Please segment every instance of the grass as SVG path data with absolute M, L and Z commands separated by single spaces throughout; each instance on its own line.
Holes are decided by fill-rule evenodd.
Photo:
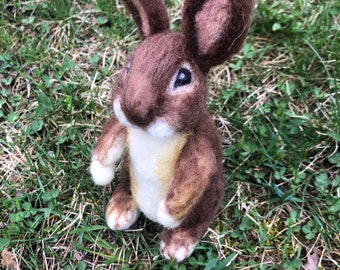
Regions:
M 105 119 L 110 114 L 107 105 L 110 90 L 127 55 L 138 42 L 134 25 L 121 3 L 100 0 L 14 1 L 0 0 L 0 238 L 1 266 L 6 269 L 124 269 L 339 269 L 340 255 L 340 100 L 339 82 L 340 62 L 339 55 L 340 5 L 337 0 L 259 1 L 253 26 L 243 50 L 228 63 L 210 72 L 211 91 L 208 106 L 222 135 L 226 185 L 226 200 L 220 213 L 212 224 L 191 258 L 181 264 L 165 260 L 158 254 L 160 227 L 141 217 L 130 231 L 124 232 L 112 232 L 105 227 L 104 208 L 113 187 L 97 187 L 92 183 L 88 171 L 91 151 Z M 171 27 L 177 29 L 180 21 L 179 2 L 167 1 L 171 16 Z

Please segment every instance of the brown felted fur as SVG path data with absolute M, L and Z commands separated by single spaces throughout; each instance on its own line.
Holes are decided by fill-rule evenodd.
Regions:
M 143 41 L 129 57 L 127 62 L 120 74 L 112 93 L 112 104 L 115 114 L 107 121 L 93 153 L 90 171 L 95 182 L 99 184 L 107 184 L 112 178 L 114 164 L 122 155 L 124 159 L 120 174 L 120 181 L 108 203 L 106 215 L 108 225 L 115 230 L 126 229 L 137 219 L 140 208 L 146 216 L 164 226 L 160 248 L 162 253 L 166 258 L 181 261 L 189 256 L 219 210 L 224 191 L 224 185 L 220 139 L 212 118 L 206 109 L 207 87 L 206 74 L 212 66 L 222 63 L 240 49 L 249 29 L 254 0 L 185 0 L 183 14 L 182 33 L 174 33 L 170 31 L 165 7 L 162 1 L 126 0 L 125 4 L 133 16 Z
M 219 137 L 215 131 L 214 126 L 208 114 L 203 117 L 205 126 L 200 126 L 196 132 L 195 136 L 191 136 L 182 151 L 180 158 L 178 159 L 173 181 L 168 192 L 167 199 L 167 205 L 169 213 L 181 220 L 185 217 L 199 200 L 203 200 L 208 208 L 204 207 L 200 209 L 200 215 L 207 216 L 211 210 L 216 208 L 220 201 L 223 190 L 222 178 L 221 171 L 222 171 L 221 164 Z M 208 201 L 216 201 L 214 207 L 210 207 Z M 213 187 L 216 193 L 206 192 Z M 203 194 L 208 197 L 202 199 Z
M 213 66 L 218 65 L 222 63 L 240 50 L 246 37 L 251 21 L 251 16 L 255 1 L 256 0 L 193 0 L 191 1 L 186 1 L 183 10 L 183 14 L 182 31 L 186 37 L 188 50 L 195 54 L 202 68 L 206 73 Z
M 177 131 L 187 131 L 192 130 L 196 127 L 201 115 L 205 108 L 206 92 L 206 80 L 204 76 L 199 74 L 199 68 L 192 60 L 188 58 L 184 45 L 184 40 L 182 35 L 170 32 L 170 31 L 150 36 L 137 48 L 131 60 L 131 67 L 129 72 L 134 74 L 126 79 L 123 75 L 119 79 L 118 85 L 124 85 L 125 92 L 121 93 L 123 110 L 130 121 L 135 124 L 141 126 L 146 126 L 152 121 L 155 115 L 163 117 L 173 125 Z M 194 70 L 197 74 L 195 84 L 196 91 L 184 97 L 170 97 L 166 90 L 171 77 L 184 61 L 191 62 Z M 165 101 L 168 106 L 162 106 Z M 180 119 L 186 119 L 185 123 Z M 116 95 L 120 95 L 119 90 Z
M 152 0 L 154 1 L 146 0 L 124 0 L 124 4 L 132 15 L 137 25 L 139 34 L 141 39 L 145 39 L 145 37 L 161 32 L 165 30 L 169 29 L 169 23 L 166 9 L 163 2 L 160 0 Z
M 115 189 L 113 194 L 107 205 L 106 214 L 106 219 L 109 220 L 111 216 L 115 218 L 113 224 L 111 221 L 111 225 L 115 227 L 111 229 L 117 229 L 121 230 L 126 229 L 134 222 L 139 215 L 140 211 L 138 210 L 138 206 L 133 196 L 133 186 L 132 186 L 128 159 L 125 159 L 121 168 L 120 175 L 120 181 Z M 129 225 L 123 228 L 120 223 L 127 224 Z
M 102 131 L 102 133 L 92 154 L 94 156 L 100 161 L 104 162 L 104 160 L 108 159 L 109 152 L 108 151 L 111 147 L 117 143 L 120 143 L 119 140 L 125 140 L 126 136 L 126 129 L 119 123 L 115 117 L 110 117 L 107 121 Z

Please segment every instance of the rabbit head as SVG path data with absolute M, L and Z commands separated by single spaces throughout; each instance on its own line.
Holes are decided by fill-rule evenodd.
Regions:
M 253 4 L 253 0 L 186 0 L 183 8 L 182 33 L 177 33 L 169 30 L 169 23 L 165 6 L 161 0 L 125 0 L 125 5 L 131 13 L 137 25 L 142 42 L 128 58 L 127 62 L 120 74 L 112 95 L 113 107 L 116 116 L 121 123 L 126 126 L 143 128 L 156 137 L 167 137 L 177 132 L 194 132 L 206 111 L 205 106 L 207 95 L 207 86 L 206 75 L 210 68 L 223 62 L 237 52 L 241 47 L 248 31 Z

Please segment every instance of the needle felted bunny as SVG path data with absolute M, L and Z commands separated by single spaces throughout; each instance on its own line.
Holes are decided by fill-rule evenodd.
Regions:
M 137 220 L 140 210 L 150 219 L 164 226 L 159 250 L 166 258 L 181 261 L 189 256 L 218 211 L 224 191 L 220 139 L 213 120 L 206 108 L 206 102 L 208 90 L 206 76 L 210 68 L 222 63 L 240 50 L 249 29 L 254 0 L 186 0 L 182 12 L 182 33 L 170 32 L 166 8 L 161 0 L 125 0 L 125 5 L 132 15 L 137 25 L 142 42 L 129 57 L 112 92 L 112 104 L 114 115 L 108 119 L 93 151 L 90 169 L 94 182 L 100 185 L 107 185 L 114 177 L 115 163 L 123 157 L 119 182 L 107 206 L 106 217 L 108 226 L 114 230 L 126 230 Z

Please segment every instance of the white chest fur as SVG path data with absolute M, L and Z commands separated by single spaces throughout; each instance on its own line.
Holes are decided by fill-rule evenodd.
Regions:
M 136 128 L 130 128 L 129 131 L 128 140 L 130 160 L 130 167 L 132 191 L 140 210 L 150 219 L 158 223 L 157 210 L 162 200 L 164 200 L 170 184 L 173 178 L 175 165 L 182 148 L 187 140 L 187 136 L 183 134 L 176 134 L 170 137 L 162 138 L 153 137 L 149 132 Z

